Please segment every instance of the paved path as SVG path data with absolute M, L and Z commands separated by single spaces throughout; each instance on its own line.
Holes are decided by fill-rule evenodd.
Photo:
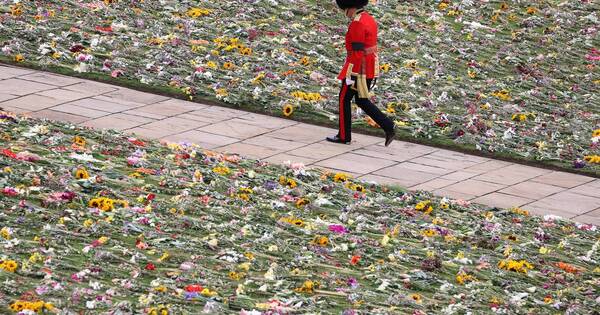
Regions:
M 0 106 L 6 110 L 34 117 L 65 121 L 96 128 L 111 128 L 133 133 L 142 138 L 195 142 L 207 149 L 238 154 L 275 163 L 281 163 L 288 160 L 335 171 L 343 171 L 360 179 L 385 184 L 398 184 L 412 190 L 421 189 L 431 191 L 437 194 L 505 208 L 518 206 L 537 214 L 552 214 L 575 219 L 576 221 L 600 225 L 600 179 L 553 171 L 459 153 L 427 146 L 398 141 L 386 148 L 382 138 L 355 134 L 352 145 L 331 144 L 323 140 L 326 136 L 334 134 L 337 130 L 232 109 L 189 102 L 81 79 L 14 67 L 0 66 Z

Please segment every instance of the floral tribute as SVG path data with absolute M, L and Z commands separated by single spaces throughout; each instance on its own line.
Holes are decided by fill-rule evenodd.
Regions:
M 526 209 L 489 209 L 463 201 L 437 198 L 425 192 L 410 193 L 398 188 L 357 181 L 346 174 L 333 174 L 292 163 L 283 166 L 212 152 L 188 143 L 170 144 L 139 140 L 113 131 L 95 131 L 72 125 L 24 118 L 1 112 L 0 116 L 0 313 L 29 314 L 105 313 L 134 314 L 292 314 L 303 313 L 356 314 L 507 313 L 556 312 L 588 315 L 598 309 L 600 284 L 600 233 L 596 226 L 576 223 L 551 216 L 531 216 Z
M 600 128 L 600 71 L 599 15 L 596 1 L 537 2 L 449 0 L 417 2 L 372 1 L 368 9 L 379 21 L 382 34 L 379 42 L 380 76 L 376 88 L 377 102 L 394 120 L 396 125 L 418 138 L 437 138 L 489 152 L 501 152 L 521 158 L 550 161 L 569 167 L 600 171 L 600 149 L 594 131 Z M 12 62 L 64 67 L 80 72 L 104 73 L 115 78 L 126 78 L 145 84 L 177 89 L 192 99 L 197 96 L 213 98 L 232 104 L 251 104 L 266 111 L 289 117 L 299 113 L 305 117 L 336 119 L 339 82 L 335 79 L 345 56 L 343 42 L 347 22 L 332 1 L 282 0 L 278 1 L 240 0 L 201 1 L 179 0 L 144 1 L 140 0 L 116 1 L 100 0 L 32 1 L 0 0 L 0 56 Z M 355 124 L 379 128 L 371 119 L 354 119 Z

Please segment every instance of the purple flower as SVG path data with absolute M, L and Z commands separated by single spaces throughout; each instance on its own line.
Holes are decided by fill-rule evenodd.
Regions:
M 357 280 L 354 278 L 350 278 L 347 280 L 347 284 L 353 289 L 356 289 L 359 285 Z
M 578 159 L 573 162 L 573 167 L 578 169 L 581 168 L 585 167 L 586 164 L 584 160 L 580 159 Z

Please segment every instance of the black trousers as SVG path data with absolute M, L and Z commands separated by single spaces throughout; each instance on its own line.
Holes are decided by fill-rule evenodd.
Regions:
M 352 99 L 356 98 L 356 104 L 382 128 L 387 133 L 392 131 L 394 127 L 394 123 L 367 98 L 358 98 L 358 91 L 353 88 L 356 84 L 357 79 L 353 76 L 352 78 L 355 82 L 352 87 L 346 84 L 345 80 L 341 80 L 341 88 L 339 96 L 339 128 L 338 137 L 344 141 L 351 141 L 351 120 L 352 116 L 351 109 L 351 103 Z M 370 91 L 371 87 L 372 79 L 367 79 L 367 85 Z

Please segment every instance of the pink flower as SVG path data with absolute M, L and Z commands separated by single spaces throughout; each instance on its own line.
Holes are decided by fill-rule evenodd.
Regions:
M 343 225 L 329 225 L 328 230 L 337 234 L 342 234 L 349 233 Z
M 3 190 L 3 194 L 6 195 L 11 196 L 15 196 L 19 194 L 15 188 L 9 187 L 5 187 Z
M 133 166 L 137 165 L 140 161 L 139 157 L 133 156 L 131 156 L 127 158 L 127 161 L 128 165 Z

